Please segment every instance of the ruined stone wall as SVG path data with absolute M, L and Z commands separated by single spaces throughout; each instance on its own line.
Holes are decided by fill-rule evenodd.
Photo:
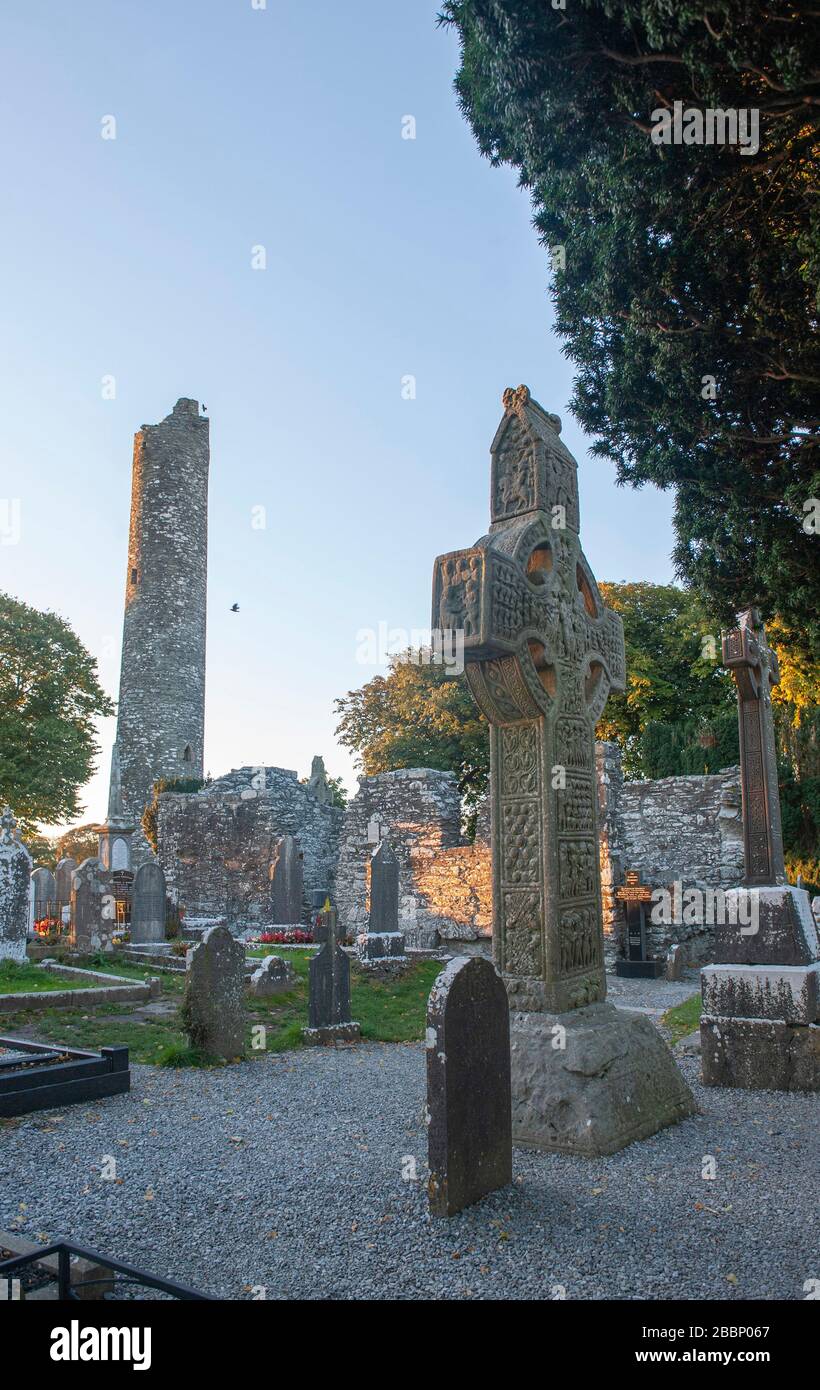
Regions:
M 678 880 L 685 889 L 726 888 L 739 882 L 744 872 L 739 768 L 728 768 L 715 775 L 673 777 L 651 781 L 624 781 L 619 748 L 614 743 L 596 745 L 599 803 L 599 840 L 607 953 L 614 956 L 622 928 L 621 910 L 613 894 L 626 869 L 641 869 L 643 881 L 653 887 L 666 887 Z M 687 943 L 690 960 L 697 962 L 712 959 L 713 929 L 701 919 L 690 923 L 652 925 L 650 933 L 652 954 L 663 955 L 673 941 Z
M 368 911 L 369 860 L 381 834 L 388 834 L 399 861 L 399 924 L 409 946 L 427 945 L 436 931 L 454 924 L 457 912 L 469 937 L 475 914 L 481 910 L 469 884 L 469 859 L 464 859 L 460 823 L 460 802 L 455 775 L 430 769 L 403 769 L 359 779 L 359 790 L 346 809 L 341 832 L 334 898 L 342 926 L 352 935 L 366 927 Z M 449 854 L 452 867 L 444 868 Z
M 307 919 L 311 892 L 332 889 L 343 810 L 317 801 L 292 770 L 244 767 L 215 780 L 196 794 L 165 793 L 160 799 L 158 821 L 158 858 L 165 873 L 169 894 L 185 911 L 186 918 L 223 917 L 231 927 L 271 925 L 269 871 L 276 843 L 287 832 L 297 837 L 303 857 L 305 899 L 303 916 Z
M 207 510 L 209 459 L 209 423 L 194 400 L 179 399 L 170 415 L 157 425 L 144 425 L 134 438 L 132 492 L 117 733 L 124 809 L 137 826 L 155 780 L 164 777 L 202 777 L 203 767 L 207 569 Z M 139 829 L 132 844 L 136 861 L 144 858 L 149 851 Z
M 271 922 L 269 872 L 275 842 L 286 832 L 296 836 L 304 855 L 305 913 L 312 891 L 330 889 L 345 932 L 354 937 L 366 927 L 369 908 L 369 864 L 380 836 L 388 834 L 399 861 L 399 924 L 410 947 L 431 945 L 438 935 L 444 943 L 465 943 L 467 949 L 487 949 L 492 935 L 492 892 L 489 801 L 480 807 L 474 844 L 462 837 L 457 783 L 454 774 L 427 769 L 406 769 L 359 779 L 358 792 L 344 810 L 318 803 L 292 770 L 243 768 L 224 776 L 193 796 L 167 793 L 159 801 L 159 856 L 171 893 L 191 917 L 224 916 L 233 927 Z M 728 887 L 742 877 L 743 859 L 738 768 L 705 777 L 680 777 L 644 782 L 625 782 L 616 744 L 596 745 L 599 838 L 606 955 L 610 963 L 618 952 L 623 926 L 615 891 L 627 869 L 639 869 L 649 886 Z M 651 928 L 652 953 L 663 956 L 672 942 L 684 941 L 694 962 L 711 959 L 713 930 L 697 922 Z

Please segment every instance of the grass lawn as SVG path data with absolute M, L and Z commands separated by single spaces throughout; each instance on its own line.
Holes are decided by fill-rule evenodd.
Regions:
M 673 1045 L 685 1036 L 697 1029 L 700 1020 L 702 1000 L 700 993 L 696 993 L 681 1003 L 669 1009 L 662 1017 L 661 1021 L 665 1027 L 669 1029 L 672 1035 L 670 1041 Z
M 60 991 L 86 988 L 100 984 L 92 980 L 84 981 L 56 974 L 29 963 L 19 963 L 5 960 L 0 963 L 0 994 L 10 993 Z
M 168 1013 L 139 1018 L 139 1005 L 110 1004 L 73 1009 L 48 1009 L 43 1012 L 6 1015 L 0 1023 L 1 1030 L 10 1034 L 24 1029 L 40 1040 L 93 1049 L 109 1045 L 127 1045 L 133 1061 L 147 1064 L 181 1066 L 208 1064 L 209 1059 L 192 1052 L 178 1016 L 184 977 L 162 975 L 163 998 L 178 1005 Z M 390 982 L 378 982 L 354 968 L 352 972 L 351 1016 L 361 1024 L 363 1038 L 386 1042 L 420 1041 L 424 1034 L 427 998 L 432 984 L 442 967 L 437 961 L 415 962 L 404 975 Z M 249 1059 L 263 1051 L 279 1052 L 302 1045 L 301 1030 L 308 1022 L 308 970 L 313 951 L 289 950 L 286 957 L 298 975 L 293 990 L 266 1001 L 246 995 L 246 1051 Z M 125 974 L 128 968 L 106 958 L 93 958 L 87 962 L 92 967 Z M 137 979 L 152 974 L 150 967 L 131 967 Z

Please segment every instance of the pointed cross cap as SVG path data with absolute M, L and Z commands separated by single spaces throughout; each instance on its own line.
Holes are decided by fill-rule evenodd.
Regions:
M 15 839 L 14 832 L 17 825 L 17 821 L 10 807 L 6 804 L 0 817 L 0 843 L 5 844 L 10 844 L 15 843 Z
M 505 395 L 505 417 L 493 443 L 492 490 L 493 521 L 489 532 L 471 548 L 438 557 L 434 566 L 432 628 L 463 633 L 465 662 L 469 665 L 515 659 L 516 671 L 487 668 L 479 686 L 471 679 L 472 693 L 491 722 L 503 724 L 556 712 L 562 696 L 561 684 L 582 679 L 584 712 L 593 723 L 600 717 L 610 690 L 625 689 L 625 659 L 622 620 L 605 606 L 594 577 L 579 545 L 576 464 L 557 438 L 558 420 L 532 401 L 525 386 Z M 515 462 L 519 454 L 503 457 L 509 428 L 521 442 L 524 420 L 526 429 L 523 472 Z M 496 503 L 508 509 L 501 517 Z
M 397 862 L 395 853 L 388 839 L 383 837 L 371 856 L 371 861 L 378 861 L 381 865 L 393 864 Z
M 526 384 L 504 390 L 502 401 L 505 411 L 491 446 L 491 531 L 515 518 L 541 512 L 560 518 L 560 524 L 577 534 L 579 530 L 579 510 L 576 461 L 560 440 L 561 422 L 559 416 L 548 412 L 532 397 Z
M 771 687 L 780 682 L 779 663 L 775 652 L 769 646 L 759 610 L 753 607 L 738 614 L 738 627 L 722 634 L 722 664 L 734 674 L 742 699 L 756 699 L 769 696 Z

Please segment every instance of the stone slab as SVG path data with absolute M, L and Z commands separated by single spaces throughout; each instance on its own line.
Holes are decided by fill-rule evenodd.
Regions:
M 661 960 L 630 960 L 618 958 L 615 963 L 615 972 L 617 976 L 625 978 L 658 978 L 666 974 L 666 962 Z
M 429 1181 L 428 1197 L 431 1214 L 448 1218 L 495 1190 L 512 1183 L 512 1141 L 509 1007 L 504 983 L 491 962 L 475 955 L 452 959 L 434 982 L 428 1001 L 426 1038 Z
M 511 1025 L 513 1143 L 526 1147 L 589 1156 L 610 1154 L 696 1112 L 696 1105 L 667 1045 L 648 1018 L 602 1002 L 562 1014 L 513 1013 Z
M 742 965 L 716 965 L 704 967 L 700 974 L 704 1013 L 713 1016 L 776 1020 L 797 1024 L 812 1024 L 820 1020 L 820 962 L 810 966 Z
M 778 965 L 810 964 L 820 958 L 820 944 L 808 894 L 805 890 L 790 886 L 738 888 L 726 890 L 725 897 L 727 918 L 735 917 L 734 925 L 731 920 L 715 925 L 715 960 L 721 964 Z
M 359 1042 L 361 1035 L 360 1024 L 354 1021 L 350 1022 L 313 1028 L 308 1027 L 302 1030 L 303 1041 L 308 1045 L 332 1046 L 340 1042 Z
M 701 1016 L 701 1048 L 704 1085 L 757 1090 L 820 1091 L 820 1026 L 791 1024 L 769 1020 L 717 1017 Z

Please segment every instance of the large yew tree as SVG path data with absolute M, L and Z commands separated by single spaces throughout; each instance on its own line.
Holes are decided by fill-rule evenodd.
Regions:
M 494 163 L 512 165 L 531 194 L 536 225 L 548 254 L 558 330 L 577 369 L 572 409 L 624 483 L 675 488 L 676 568 L 723 620 L 754 601 L 768 618 L 777 613 L 803 651 L 820 645 L 820 538 L 812 530 L 812 499 L 820 498 L 817 444 L 820 391 L 817 284 L 820 261 L 818 110 L 820 103 L 820 11 L 815 0 L 564 0 L 446 0 L 441 18 L 458 29 L 462 57 L 455 88 L 482 151 Z M 653 114 L 679 102 L 686 108 L 758 110 L 760 149 L 743 154 L 738 144 L 653 144 Z

